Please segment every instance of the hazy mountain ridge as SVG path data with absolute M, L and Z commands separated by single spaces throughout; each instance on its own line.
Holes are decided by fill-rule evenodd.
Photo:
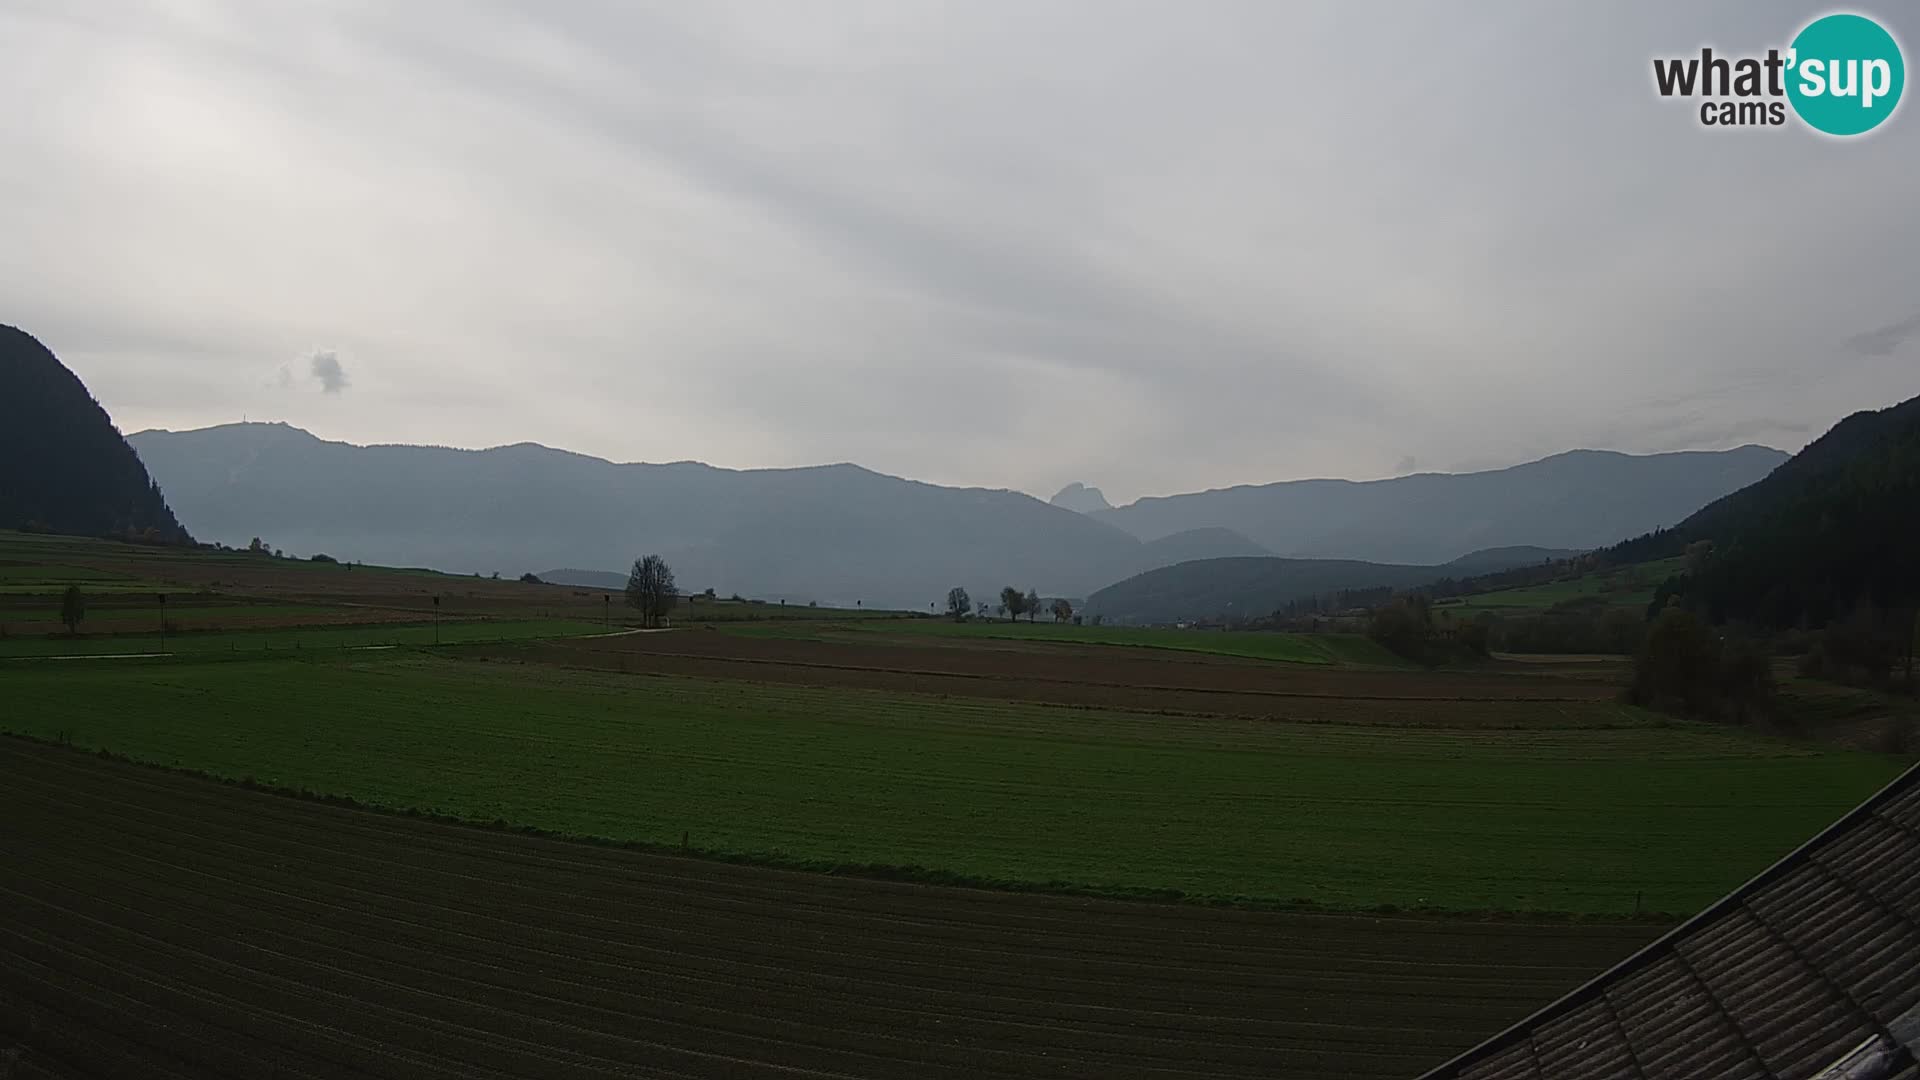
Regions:
M 1171 565 L 1182 562 L 1225 557 L 1271 556 L 1275 553 L 1233 530 L 1221 527 L 1203 527 L 1170 534 L 1145 543 L 1146 550 L 1153 555 L 1159 565 Z
M 81 380 L 35 337 L 12 326 L 0 325 L 0 528 L 31 527 L 72 534 L 129 536 L 178 543 L 189 539 L 143 463 Z
M 1677 522 L 1708 503 L 1762 477 L 1788 458 L 1782 451 L 1751 445 L 1727 451 L 1694 451 L 1638 456 L 1609 451 L 1575 450 L 1505 469 L 1463 474 L 1428 473 L 1379 481 L 1301 480 L 1146 498 L 1092 515 L 1146 541 L 1200 527 L 1230 528 L 1258 545 L 1288 557 L 1357 559 L 1382 563 L 1439 564 L 1470 551 L 1520 544 L 1586 551 Z
M 290 552 L 514 576 L 562 566 L 617 574 L 639 554 L 659 551 L 675 566 L 681 587 L 764 597 L 924 609 L 943 606 L 947 588 L 960 584 L 981 600 L 1008 584 L 1054 596 L 1082 597 L 1151 568 L 1205 557 L 1270 555 L 1279 549 L 1231 525 L 1195 524 L 1143 540 L 1113 525 L 1140 505 L 1086 515 L 1007 490 L 944 487 L 882 474 L 853 464 L 736 471 L 695 462 L 621 464 L 526 442 L 482 450 L 330 442 L 288 425 L 254 423 L 181 432 L 145 431 L 129 438 L 167 489 L 182 519 L 207 538 L 242 546 L 255 536 Z M 1345 516 L 1339 525 L 1361 550 L 1427 549 L 1444 542 L 1428 535 L 1450 485 L 1482 486 L 1488 473 L 1423 478 L 1436 493 L 1413 508 L 1417 529 L 1393 497 L 1381 512 Z M 1573 502 L 1617 503 L 1615 471 L 1599 467 L 1563 496 Z M 1514 522 L 1509 535 L 1496 522 L 1468 533 L 1496 541 L 1465 543 L 1443 554 L 1528 542 L 1541 523 Z M 1376 488 L 1342 481 L 1311 481 L 1238 491 Z M 1327 512 L 1309 503 L 1295 509 L 1310 530 Z M 1389 558 L 1365 561 L 1432 565 L 1445 561 Z M 1173 507 L 1215 493 L 1158 500 Z M 1604 455 L 1642 473 L 1628 455 Z M 1690 510 L 1732 488 L 1707 492 Z M 1604 542 L 1632 534 L 1625 523 Z
M 1112 508 L 1100 488 L 1087 486 L 1077 481 L 1064 486 L 1049 500 L 1049 504 L 1082 513 L 1090 513 L 1107 510 Z
M 1111 526 L 1015 492 L 944 487 L 887 476 L 851 464 L 736 471 L 698 463 L 620 464 L 527 443 L 484 450 L 332 443 L 287 425 L 247 424 L 176 433 L 151 431 L 132 436 L 158 472 L 178 486 L 181 511 L 210 537 L 241 545 L 255 535 L 290 551 L 513 575 L 558 566 L 618 571 L 639 554 L 658 551 L 672 562 L 682 588 L 926 609 L 956 583 L 982 594 L 1011 579 L 1056 594 L 1079 595 L 1140 568 L 1142 544 Z

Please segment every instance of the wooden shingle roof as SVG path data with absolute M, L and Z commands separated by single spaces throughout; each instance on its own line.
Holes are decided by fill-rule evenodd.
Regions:
M 1919 764 L 1780 862 L 1612 969 L 1485 1043 L 1426 1073 L 1422 1080 L 1693 1080 L 1920 1080 L 1920 771 Z

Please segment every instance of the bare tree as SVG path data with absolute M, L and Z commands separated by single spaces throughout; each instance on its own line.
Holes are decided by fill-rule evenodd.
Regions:
M 1066 622 L 1072 618 L 1073 610 L 1071 603 L 1062 597 L 1054 600 L 1051 606 L 1052 614 L 1056 623 Z
M 1020 591 L 1010 585 L 1003 587 L 1000 593 L 1001 607 L 1010 619 L 1016 619 L 1024 610 L 1025 598 Z
M 78 585 L 69 585 L 63 595 L 60 619 L 67 627 L 69 635 L 77 633 L 77 627 L 84 617 L 84 597 Z
M 1021 603 L 1021 610 L 1028 614 L 1030 623 L 1034 621 L 1041 604 L 1041 599 L 1035 590 L 1030 588 Z
M 950 589 L 947 595 L 947 612 L 956 622 L 964 620 L 971 608 L 971 599 L 965 588 L 956 586 Z
M 640 613 L 643 627 L 655 627 L 674 606 L 678 599 L 673 572 L 664 559 L 656 554 L 650 554 L 634 561 L 626 587 L 626 603 Z

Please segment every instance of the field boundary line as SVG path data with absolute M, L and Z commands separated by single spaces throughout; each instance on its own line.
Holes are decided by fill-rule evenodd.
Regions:
M 1160 684 L 1125 685 L 1118 689 L 1158 692 L 1221 694 L 1316 700 L 1402 702 L 1539 703 L 1602 704 L 1608 703 L 1596 698 L 1555 696 L 1475 697 L 1418 695 L 1340 694 L 1318 691 L 1298 691 L 1184 686 Z M 937 678 L 958 678 L 992 682 L 1020 682 L 1080 686 L 1113 686 L 1092 680 L 1051 678 L 1042 676 L 1017 676 L 975 672 L 961 672 L 839 664 L 816 661 L 724 656 L 701 653 L 662 653 L 658 654 L 630 654 L 637 656 L 653 655 L 720 663 L 731 663 Z M 545 639 L 551 642 L 588 640 L 601 634 L 582 637 Z M 588 667 L 575 670 L 609 671 L 607 668 Z M 630 674 L 648 674 L 644 672 L 622 672 Z

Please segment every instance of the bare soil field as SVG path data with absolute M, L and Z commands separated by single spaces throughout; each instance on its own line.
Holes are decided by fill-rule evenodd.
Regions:
M 149 602 L 155 591 L 167 591 L 180 601 L 191 595 L 244 598 L 285 604 L 344 605 L 409 613 L 415 618 L 432 618 L 437 604 L 441 615 L 610 620 L 615 626 L 631 613 L 623 610 L 620 597 L 600 589 L 438 573 L 434 571 L 283 559 L 257 554 L 143 546 L 77 537 L 42 536 L 0 531 L 0 571 L 0 587 L 23 589 L 36 594 L 31 603 L 56 612 L 58 593 L 69 582 L 78 583 L 96 597 L 133 590 L 136 604 Z M 902 613 L 816 609 L 767 603 L 733 602 L 703 597 L 689 601 L 675 613 L 685 619 L 754 622 L 779 620 L 893 618 Z
M 1528 674 L 1378 670 L 1237 660 L 1164 650 L 1052 644 L 988 648 L 975 641 L 964 647 L 754 637 L 704 630 L 476 648 L 493 657 L 592 669 L 935 694 L 1134 710 L 1382 724 L 1449 723 L 1488 727 L 1529 727 L 1631 723 L 1639 716 L 1613 705 L 1618 690 L 1609 684 Z
M 981 891 L 781 871 L 483 830 L 274 795 L 7 738 L 0 745 L 0 1061 L 17 1077 L 590 1077 L 1051 1078 L 1408 1077 L 1487 1035 L 1651 939 L 1658 926 L 1296 914 Z

